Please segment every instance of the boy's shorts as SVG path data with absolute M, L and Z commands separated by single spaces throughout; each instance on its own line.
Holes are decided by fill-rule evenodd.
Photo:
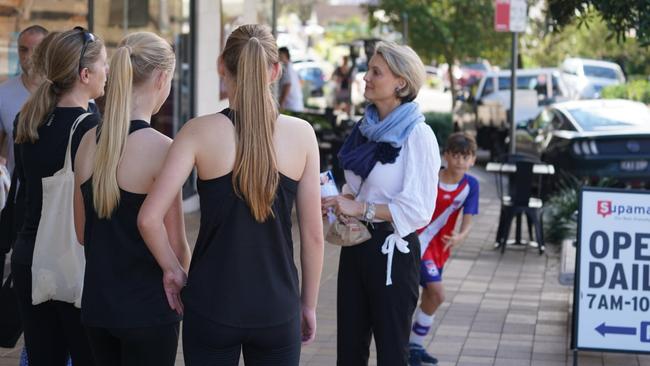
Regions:
M 421 265 L 420 284 L 422 287 L 426 287 L 428 283 L 433 282 L 442 282 L 442 274 L 443 270 L 442 268 L 438 268 L 434 261 L 430 259 L 421 259 Z

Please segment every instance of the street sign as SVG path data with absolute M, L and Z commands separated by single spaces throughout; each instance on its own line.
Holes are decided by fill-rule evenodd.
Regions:
M 524 32 L 527 24 L 527 5 L 526 0 L 495 0 L 495 30 L 499 32 Z
M 509 20 L 510 22 L 510 0 L 496 0 L 495 5 L 495 30 L 498 32 L 508 32 L 510 27 Z
M 650 191 L 594 188 L 584 187 L 580 193 L 576 274 L 574 300 L 572 345 L 575 350 L 585 350 L 619 352 L 650 353 Z

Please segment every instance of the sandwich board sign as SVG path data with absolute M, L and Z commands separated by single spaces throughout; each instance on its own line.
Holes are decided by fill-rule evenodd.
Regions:
M 650 191 L 585 187 L 580 192 L 575 286 L 574 295 L 572 349 L 581 350 L 615 352 L 650 353 Z

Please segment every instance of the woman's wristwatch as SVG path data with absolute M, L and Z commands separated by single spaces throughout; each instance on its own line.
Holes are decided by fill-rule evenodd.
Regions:
M 368 222 L 372 222 L 375 216 L 376 211 L 375 210 L 375 204 L 373 203 L 368 203 L 365 205 L 365 210 L 363 216 L 364 220 Z

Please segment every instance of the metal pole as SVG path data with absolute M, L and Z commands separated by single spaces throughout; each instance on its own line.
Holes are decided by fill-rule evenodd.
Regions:
M 277 40 L 277 0 L 272 0 L 272 33 L 275 39 L 276 38 Z
M 88 3 L 87 25 L 88 30 L 92 33 L 94 30 L 94 0 L 89 0 Z
M 510 154 L 515 154 L 516 150 L 516 128 L 515 97 L 517 85 L 516 68 L 517 70 L 517 56 L 518 52 L 517 48 L 518 42 L 518 32 L 512 32 L 512 51 L 511 74 L 511 83 L 510 106 L 510 123 L 511 121 L 510 130 Z
M 402 12 L 403 28 L 403 43 L 404 45 L 408 45 L 408 15 L 406 12 Z
M 128 28 L 129 22 L 128 23 L 129 11 L 129 0 L 123 0 L 123 34 L 125 37 L 128 32 Z

